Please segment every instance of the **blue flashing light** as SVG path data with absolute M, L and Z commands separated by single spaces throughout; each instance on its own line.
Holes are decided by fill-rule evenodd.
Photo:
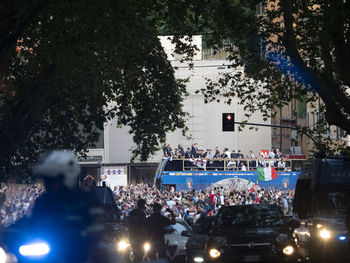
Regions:
M 43 242 L 40 242 L 36 243 L 28 244 L 20 246 L 19 251 L 22 256 L 27 256 L 32 257 L 43 256 L 47 255 L 50 251 L 50 248 L 48 244 Z
M 344 235 L 340 235 L 336 238 L 340 241 L 346 241 L 347 239 L 348 238 Z

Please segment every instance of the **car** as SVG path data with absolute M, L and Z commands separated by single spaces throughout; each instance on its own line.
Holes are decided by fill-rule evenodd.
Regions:
M 191 228 L 184 220 L 180 219 L 176 219 L 176 223 L 167 227 L 165 227 L 165 236 L 164 234 L 165 241 L 167 245 L 167 255 L 170 261 L 173 262 L 185 262 L 186 246 L 187 241 L 192 234 L 192 230 Z
M 97 186 L 94 188 L 94 192 L 97 198 L 101 204 L 105 212 L 105 214 L 104 218 L 105 224 L 112 224 L 112 225 L 121 223 L 120 222 L 120 215 L 119 210 L 114 199 L 114 197 L 113 193 L 109 187 L 105 186 Z
M 298 177 L 293 204 L 293 216 L 301 221 L 301 226 L 294 231 L 296 242 L 298 246 L 298 252 L 301 257 L 315 263 L 330 262 L 350 262 L 350 257 L 349 240 L 350 234 L 346 226 L 346 219 L 350 202 L 350 160 L 339 158 L 327 158 L 310 160 L 302 166 L 302 174 Z
M 192 236 L 188 240 L 186 244 L 186 263 L 198 263 L 203 262 L 206 254 L 205 244 L 206 244 L 210 231 L 216 219 L 216 216 L 201 216 L 192 227 Z
M 210 233 L 206 243 L 206 254 L 203 261 L 216 263 L 217 262 L 294 262 L 297 260 L 296 255 L 296 246 L 293 237 L 293 230 L 300 225 L 299 221 L 287 219 L 279 206 L 270 204 L 255 204 L 251 205 L 243 205 L 222 207 L 217 214 L 216 221 Z

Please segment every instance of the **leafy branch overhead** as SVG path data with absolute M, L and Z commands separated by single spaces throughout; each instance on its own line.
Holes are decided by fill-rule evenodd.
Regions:
M 273 109 L 286 105 L 294 99 L 312 103 L 319 94 L 324 104 L 324 121 L 350 132 L 350 101 L 348 89 L 350 80 L 349 13 L 349 1 L 335 0 L 273 0 L 264 3 L 267 7 L 264 15 L 256 15 L 257 0 L 188 0 L 174 1 L 156 0 L 134 1 L 82 1 L 15 0 L 1 2 L 0 8 L 0 171 L 7 175 L 15 167 L 28 167 L 42 150 L 53 148 L 73 148 L 78 152 L 83 153 L 96 142 L 105 122 L 116 116 L 120 125 L 129 125 L 136 147 L 133 151 L 134 155 L 144 160 L 155 151 L 160 143 L 165 140 L 166 132 L 179 128 L 185 129 L 185 114 L 182 109 L 183 98 L 186 94 L 185 82 L 174 79 L 174 71 L 161 46 L 157 35 L 174 35 L 173 41 L 176 45 L 176 52 L 184 54 L 186 61 L 196 49 L 183 41 L 184 37 L 202 33 L 205 40 L 205 47 L 224 48 L 229 52 L 232 71 L 222 75 L 218 82 L 208 81 L 207 87 L 201 91 L 206 101 L 222 100 L 230 103 L 233 97 L 239 97 L 244 106 L 247 119 L 255 111 L 260 111 L 265 118 L 269 118 Z M 116 107 L 108 108 L 111 102 L 115 102 Z M 307 132 L 300 128 L 300 132 Z
M 263 1 L 253 0 L 243 1 L 237 0 L 215 1 L 191 1 L 192 12 L 196 12 L 199 24 L 198 28 L 203 32 L 207 45 L 218 49 L 224 49 L 231 54 L 228 58 L 231 63 L 231 72 L 222 74 L 219 81 L 208 80 L 207 86 L 198 91 L 203 94 L 206 102 L 217 101 L 231 102 L 233 97 L 237 97 L 243 103 L 247 119 L 256 111 L 261 112 L 266 119 L 275 114 L 274 110 L 286 105 L 293 100 L 302 101 L 306 103 L 314 102 L 320 97 L 322 106 L 319 113 L 324 116 L 319 121 L 317 130 L 311 130 L 304 127 L 297 127 L 298 131 L 314 138 L 330 125 L 334 125 L 350 133 L 350 67 L 348 62 L 350 58 L 350 5 L 349 1 L 335 0 L 313 0 L 309 1 L 275 0 Z M 257 14 L 256 9 L 264 6 L 266 11 L 262 14 Z M 330 140 L 326 140 L 321 148 L 326 147 Z M 226 41 L 232 45 L 223 45 Z
M 78 152 L 83 153 L 97 141 L 104 123 L 112 118 L 117 117 L 119 125 L 128 125 L 136 146 L 133 150 L 134 156 L 144 160 L 157 149 L 158 145 L 165 140 L 166 132 L 180 128 L 185 129 L 184 120 L 186 115 L 182 109 L 182 102 L 186 92 L 184 82 L 175 78 L 173 69 L 159 41 L 156 22 L 151 14 L 155 12 L 152 1 L 93 1 L 88 4 L 84 1 L 57 1 L 34 0 L 30 1 L 14 1 L 10 3 L 2 4 L 0 15 L 0 55 L 1 88 L 0 93 L 0 134 L 0 172 L 6 174 L 15 173 L 14 168 L 28 167 L 37 157 L 45 149 L 72 148 Z M 192 49 L 178 37 L 173 41 L 177 43 L 179 52 L 191 55 Z M 117 102 L 115 108 L 108 108 L 109 102 Z

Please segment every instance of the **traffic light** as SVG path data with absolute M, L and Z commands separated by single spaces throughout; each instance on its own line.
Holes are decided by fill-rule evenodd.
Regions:
M 234 131 L 234 124 L 235 120 L 234 117 L 234 113 L 223 113 L 222 116 L 222 130 L 223 132 L 230 131 Z

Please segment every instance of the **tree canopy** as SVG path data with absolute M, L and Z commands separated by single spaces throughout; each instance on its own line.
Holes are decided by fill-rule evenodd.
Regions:
M 319 150 L 330 152 L 340 148 L 332 148 L 330 144 L 331 140 L 321 135 L 329 132 L 329 126 L 334 125 L 341 128 L 350 134 L 350 67 L 348 62 L 350 58 L 350 2 L 346 0 L 273 0 L 264 1 L 254 0 L 227 0 L 221 1 L 205 0 L 203 1 L 188 1 L 188 5 L 179 0 L 179 6 L 188 6 L 190 16 L 196 18 L 197 28 L 203 33 L 208 45 L 218 49 L 222 47 L 232 54 L 228 57 L 233 71 L 221 75 L 220 81 L 208 81 L 207 87 L 203 87 L 199 92 L 203 93 L 207 102 L 222 100 L 227 103 L 231 102 L 232 97 L 238 97 L 245 107 L 247 120 L 253 112 L 260 111 L 267 120 L 276 113 L 275 109 L 286 105 L 293 100 L 302 101 L 311 105 L 321 113 L 316 130 L 301 126 L 296 126 L 298 131 L 312 138 Z M 179 17 L 190 26 L 181 28 L 179 33 L 184 33 L 190 31 L 193 21 Z M 169 27 L 174 14 L 169 16 L 167 23 L 169 31 L 176 31 L 176 27 Z M 319 96 L 322 102 L 319 110 L 315 103 Z M 264 7 L 265 12 L 257 12 L 257 7 Z M 244 72 L 233 70 L 244 66 Z M 341 148 L 345 145 L 336 144 Z
M 273 116 L 273 109 L 286 105 L 293 99 L 314 102 L 317 93 L 323 101 L 324 121 L 350 132 L 350 101 L 348 88 L 350 83 L 349 0 L 271 0 L 267 1 L 251 0 L 182 0 L 178 1 L 150 0 L 143 1 L 127 0 L 123 1 L 43 0 L 19 1 L 2 1 L 0 8 L 0 172 L 8 175 L 14 167 L 28 167 L 42 150 L 58 148 L 72 148 L 82 153 L 96 141 L 105 121 L 117 117 L 119 125 L 129 125 L 136 146 L 133 150 L 134 156 L 144 160 L 157 149 L 159 143 L 165 140 L 166 132 L 185 127 L 186 114 L 182 109 L 182 102 L 186 92 L 184 81 L 175 79 L 174 71 L 163 50 L 157 36 L 161 34 L 174 35 L 178 52 L 190 56 L 195 48 L 181 42 L 183 35 L 203 34 L 207 46 L 219 49 L 223 47 L 230 52 L 229 60 L 232 72 L 223 74 L 219 82 L 208 81 L 208 85 L 201 90 L 206 102 L 223 99 L 228 104 L 235 95 L 244 104 L 247 118 L 256 111 L 261 111 L 265 118 Z M 266 13 L 256 15 L 256 7 L 261 1 L 266 8 Z M 237 71 L 236 67 L 244 67 L 244 73 Z M 307 129 L 299 127 L 300 132 L 309 133 Z M 107 107 L 114 100 L 116 107 Z
M 175 79 L 173 69 L 159 41 L 154 19 L 151 15 L 154 11 L 151 1 L 57 1 L 33 0 L 31 1 L 10 1 L 1 4 L 0 57 L 1 67 L 0 116 L 0 172 L 7 174 L 14 172 L 13 168 L 29 167 L 41 152 L 48 149 L 72 149 L 82 153 L 96 141 L 105 121 L 117 117 L 118 125 L 129 125 L 136 146 L 133 150 L 134 155 L 144 160 L 157 149 L 159 143 L 165 140 L 165 132 L 184 127 L 185 114 L 182 110 L 182 101 L 187 92 L 183 81 Z M 115 107 L 107 107 L 112 100 L 116 102 Z

